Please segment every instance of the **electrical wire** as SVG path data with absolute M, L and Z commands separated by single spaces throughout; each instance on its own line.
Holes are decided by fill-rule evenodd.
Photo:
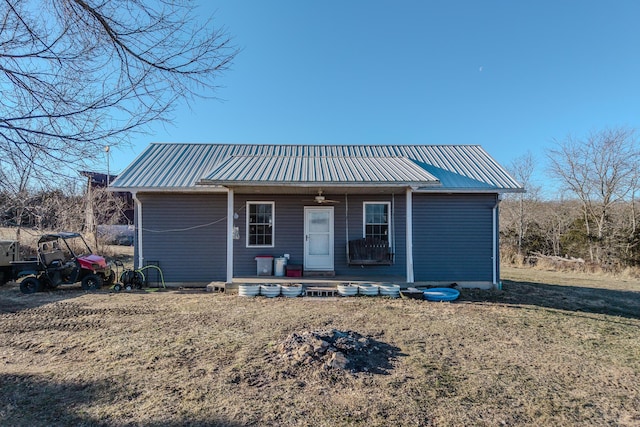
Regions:
M 143 231 L 153 233 L 164 233 L 183 232 L 206 227 L 214 225 L 223 221 L 226 221 L 227 217 L 225 215 L 225 217 L 209 223 L 194 226 L 180 229 L 157 230 L 148 229 L 146 228 L 142 228 Z
M 224 217 L 209 223 L 197 225 L 190 227 L 179 229 L 158 230 L 154 230 L 145 228 L 142 228 L 143 231 L 151 233 L 166 233 L 181 232 L 190 231 L 196 229 L 208 227 L 227 220 L 227 216 Z M 236 212 L 234 212 L 234 216 L 240 213 L 245 208 L 244 206 Z

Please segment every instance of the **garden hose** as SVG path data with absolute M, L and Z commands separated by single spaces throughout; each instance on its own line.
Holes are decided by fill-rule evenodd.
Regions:
M 143 271 L 150 268 L 156 269 L 159 273 L 161 279 L 162 287 L 166 289 L 166 285 L 165 284 L 162 270 L 157 266 L 155 265 L 148 265 L 146 266 L 136 270 L 135 271 L 141 274 L 143 279 L 143 283 L 145 281 L 145 277 Z

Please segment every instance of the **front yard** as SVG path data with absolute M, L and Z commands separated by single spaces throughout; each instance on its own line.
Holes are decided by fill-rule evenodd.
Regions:
M 504 269 L 504 291 L 463 290 L 460 299 L 452 304 L 377 297 L 331 298 L 241 298 L 236 295 L 190 290 L 126 293 L 84 292 L 77 288 L 23 296 L 15 286 L 0 287 L 0 425 L 329 425 L 465 425 L 640 425 L 640 282 L 603 277 L 569 276 L 551 272 Z M 344 352 L 350 362 L 345 366 L 329 365 L 309 351 L 301 356 L 290 344 L 309 332 L 359 338 L 363 345 Z

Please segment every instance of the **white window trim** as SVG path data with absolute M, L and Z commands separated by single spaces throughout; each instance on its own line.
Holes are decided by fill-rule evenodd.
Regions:
M 245 209 L 246 213 L 246 228 L 245 226 L 246 234 L 246 238 L 245 240 L 246 248 L 273 248 L 275 245 L 275 201 L 247 201 Z M 272 208 L 272 225 L 271 223 L 272 231 L 272 245 L 250 245 L 249 240 L 249 221 L 250 211 L 249 206 L 256 204 L 270 204 Z
M 392 234 L 392 225 L 391 221 L 393 217 L 391 202 L 387 201 L 363 201 L 362 219 L 363 217 L 362 226 L 362 237 L 365 238 L 366 236 L 366 206 L 369 205 L 379 204 L 383 204 L 387 205 L 387 209 L 388 215 L 387 219 L 388 235 L 388 241 L 391 248 L 393 238 Z

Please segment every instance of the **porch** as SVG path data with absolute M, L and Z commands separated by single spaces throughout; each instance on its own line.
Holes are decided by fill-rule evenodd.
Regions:
M 335 297 L 339 296 L 338 289 L 340 285 L 348 285 L 369 284 L 378 286 L 391 284 L 398 285 L 403 289 L 412 284 L 407 283 L 404 277 L 384 277 L 384 280 L 367 280 L 357 276 L 305 277 L 257 276 L 234 278 L 233 283 L 213 282 L 207 285 L 207 290 L 213 292 L 239 292 L 240 285 L 280 285 L 285 286 L 298 285 L 302 285 L 302 296 L 311 297 Z
M 312 288 L 324 288 L 336 290 L 338 285 L 351 284 L 362 284 L 366 283 L 379 286 L 392 284 L 399 285 L 400 289 L 415 288 L 446 287 L 451 286 L 455 282 L 407 282 L 406 277 L 402 276 L 382 276 L 376 279 L 368 279 L 361 276 L 347 275 L 340 275 L 332 277 L 299 277 L 257 276 L 235 277 L 231 283 L 219 282 L 212 282 L 205 286 L 211 291 L 226 291 L 237 292 L 240 284 L 277 284 L 284 285 L 301 284 L 305 290 Z M 461 287 L 471 287 L 490 288 L 485 284 L 461 282 L 457 285 Z
M 226 289 L 237 289 L 238 285 L 243 284 L 301 284 L 304 286 L 329 286 L 336 287 L 340 284 L 352 283 L 355 284 L 368 283 L 380 285 L 393 283 L 402 287 L 415 286 L 415 283 L 408 284 L 405 277 L 401 276 L 385 276 L 374 280 L 361 277 L 363 276 L 343 275 L 338 275 L 330 277 L 315 276 L 307 277 L 295 277 L 261 276 L 239 277 L 234 277 L 232 283 L 226 285 Z

